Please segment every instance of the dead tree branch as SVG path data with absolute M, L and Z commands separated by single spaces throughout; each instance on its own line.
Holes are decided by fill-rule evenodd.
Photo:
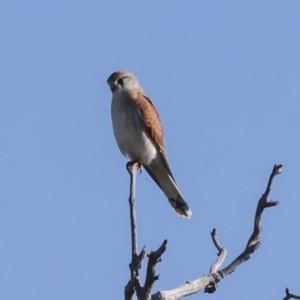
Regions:
M 159 279 L 159 274 L 156 273 L 156 264 L 161 261 L 161 257 L 162 255 L 166 250 L 166 248 L 167 240 L 164 240 L 161 246 L 155 251 L 151 251 L 151 252 L 148 256 L 148 263 L 146 277 L 144 287 L 137 290 L 137 295 L 139 300 L 146 300 L 151 299 L 151 292 L 154 282 Z
M 137 222 L 135 204 L 136 177 L 137 169 L 138 165 L 129 162 L 126 167 L 130 175 L 130 191 L 129 202 L 130 212 L 131 234 L 131 244 L 132 248 L 131 263 L 129 264 L 130 272 L 130 279 L 125 288 L 125 300 L 134 300 L 135 292 L 139 300 L 148 300 L 151 296 L 151 292 L 154 282 L 159 279 L 159 275 L 156 272 L 156 264 L 161 261 L 161 256 L 166 250 L 167 239 L 165 240 L 159 248 L 155 251 L 151 251 L 151 253 L 147 255 L 148 259 L 147 271 L 144 286 L 141 286 L 139 276 L 141 267 L 147 253 L 146 254 L 145 246 L 138 255 Z
M 221 245 L 217 239 L 217 233 L 216 229 L 212 229 L 214 230 L 211 232 L 212 239 L 215 246 L 218 250 L 219 251 L 217 255 L 218 257 L 216 261 L 212 266 L 210 270 L 210 274 L 217 272 L 219 268 L 220 268 L 224 261 L 226 257 L 227 253 L 226 249 L 222 246 Z
M 143 249 L 139 256 L 138 253 L 137 225 L 135 205 L 135 201 L 136 179 L 136 174 L 137 168 L 135 165 L 128 163 L 126 167 L 130 175 L 130 193 L 129 200 L 130 212 L 131 234 L 131 245 L 132 253 L 131 262 L 129 266 L 131 273 L 130 280 L 125 288 L 125 300 L 134 300 L 134 296 L 136 285 L 139 285 L 139 271 L 146 253 Z
M 133 165 L 127 164 L 127 168 L 129 172 L 130 176 L 130 195 L 129 200 L 130 210 L 131 230 L 132 251 L 132 259 L 136 254 L 137 256 L 138 249 L 137 228 L 136 211 L 135 206 L 136 198 L 135 200 L 136 182 L 136 173 L 137 169 L 135 165 Z
M 284 300 L 293 299 L 300 299 L 300 296 L 295 295 L 290 293 L 289 289 L 287 287 L 285 291 L 286 292 L 286 296 L 282 299 Z
M 274 165 L 273 169 L 269 178 L 266 190 L 259 200 L 258 203 L 255 215 L 253 232 L 250 237 L 247 243 L 245 250 L 229 265 L 225 268 L 220 271 L 224 277 L 229 274 L 233 272 L 240 264 L 247 260 L 251 257 L 252 253 L 258 249 L 260 245 L 260 241 L 259 240 L 262 229 L 261 222 L 262 214 L 265 208 L 266 208 L 278 205 L 278 201 L 267 200 L 271 189 L 272 182 L 275 176 L 281 173 L 282 169 L 282 165 Z
M 265 191 L 258 202 L 254 220 L 254 229 L 247 243 L 244 251 L 231 263 L 226 267 L 219 271 L 218 270 L 224 261 L 226 254 L 225 248 L 220 245 L 216 237 L 216 229 L 211 233 L 214 245 L 216 246 L 219 251 L 218 255 L 219 257 L 212 267 L 211 266 L 210 274 L 204 276 L 196 280 L 187 282 L 183 285 L 170 291 L 160 291 L 152 295 L 151 300 L 176 300 L 199 292 L 203 290 L 208 293 L 213 293 L 217 288 L 217 284 L 228 275 L 235 271 L 238 266 L 250 258 L 253 253 L 259 248 L 260 244 L 259 238 L 262 230 L 261 223 L 262 214 L 265 208 L 271 207 L 277 205 L 278 201 L 267 200 L 269 195 L 273 181 L 276 175 L 280 174 L 282 170 L 282 165 L 277 165 L 275 164 L 272 171 Z

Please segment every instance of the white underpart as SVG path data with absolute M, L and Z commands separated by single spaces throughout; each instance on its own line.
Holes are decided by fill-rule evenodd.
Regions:
M 132 160 L 138 161 L 147 166 L 156 157 L 157 153 L 156 147 L 148 136 L 145 126 L 142 121 L 142 116 L 135 102 L 127 96 L 125 92 L 114 91 L 113 96 L 111 110 L 114 134 L 118 145 L 123 155 L 128 156 Z

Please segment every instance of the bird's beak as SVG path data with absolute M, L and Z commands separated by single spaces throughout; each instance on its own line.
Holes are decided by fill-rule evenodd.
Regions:
M 116 90 L 118 86 L 116 83 L 117 82 L 109 81 L 108 80 L 108 84 L 112 92 Z

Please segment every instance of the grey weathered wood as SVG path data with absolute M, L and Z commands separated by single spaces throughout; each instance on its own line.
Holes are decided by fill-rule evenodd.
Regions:
M 125 300 L 134 300 L 134 296 L 136 288 L 139 283 L 138 276 L 139 278 L 139 270 L 141 267 L 142 262 L 146 254 L 143 249 L 139 256 L 138 253 L 138 248 L 137 227 L 137 223 L 135 205 L 136 178 L 137 166 L 129 162 L 126 167 L 130 175 L 130 190 L 129 201 L 130 213 L 131 235 L 131 251 L 132 249 L 131 258 L 131 262 L 129 265 L 131 275 L 129 281 L 125 287 Z
M 136 293 L 138 300 L 147 300 L 151 298 L 151 292 L 154 282 L 158 280 L 159 276 L 156 272 L 156 265 L 161 259 L 162 254 L 165 252 L 166 248 L 167 240 L 164 240 L 162 244 L 156 251 L 152 251 L 148 256 L 148 261 L 146 277 L 145 281 L 144 286 L 141 286 L 139 276 L 141 267 L 147 253 L 144 246 L 142 250 L 138 255 L 137 219 L 136 214 L 135 204 L 136 176 L 138 165 L 131 162 L 128 162 L 126 167 L 130 175 L 130 188 L 129 203 L 130 211 L 131 245 L 131 263 L 129 264 L 130 272 L 130 279 L 125 288 L 124 295 L 125 293 L 125 300 L 133 300 Z
M 154 282 L 159 279 L 159 275 L 156 272 L 156 264 L 161 261 L 161 257 L 162 255 L 166 250 L 167 240 L 164 240 L 161 246 L 155 251 L 151 251 L 151 252 L 148 256 L 148 262 L 146 276 L 145 282 L 143 287 L 137 290 L 137 295 L 139 300 L 146 300 L 151 299 L 151 292 Z
M 132 260 L 130 264 L 131 276 L 130 280 L 125 288 L 125 300 L 133 300 L 135 292 L 139 300 L 177 300 L 190 295 L 198 293 L 201 291 L 212 293 L 216 291 L 218 283 L 228 275 L 235 271 L 238 266 L 250 258 L 253 253 L 260 247 L 260 235 L 262 230 L 261 223 L 262 215 L 265 208 L 271 207 L 277 205 L 278 201 L 267 200 L 269 195 L 273 181 L 276 175 L 280 174 L 282 170 L 282 165 L 274 165 L 265 191 L 258 202 L 254 219 L 254 224 L 253 231 L 249 239 L 243 252 L 225 268 L 219 270 L 225 259 L 227 252 L 225 248 L 220 244 L 217 238 L 217 234 L 214 228 L 211 234 L 213 243 L 218 250 L 218 257 L 216 261 L 212 266 L 209 274 L 205 275 L 198 279 L 192 281 L 188 281 L 184 284 L 174 289 L 167 291 L 160 291 L 151 295 L 151 291 L 154 283 L 159 277 L 156 272 L 156 264 L 161 260 L 161 256 L 166 250 L 166 239 L 159 248 L 148 255 L 148 263 L 145 284 L 141 286 L 139 278 L 139 271 L 146 254 L 144 247 L 139 255 L 138 253 L 137 232 L 137 228 L 135 206 L 135 185 L 136 169 L 135 165 L 127 164 L 130 175 L 130 195 L 129 199 L 130 207 L 131 231 L 132 245 Z M 300 299 L 300 297 L 289 293 L 288 288 L 286 291 L 287 295 L 284 300 L 293 298 Z
M 217 233 L 216 229 L 213 229 L 213 231 L 211 233 L 212 240 L 215 246 L 218 250 L 219 251 L 217 255 L 218 257 L 216 261 L 212 266 L 209 273 L 211 274 L 217 272 L 225 260 L 227 253 L 226 249 L 220 244 L 217 238 Z
M 250 258 L 253 253 L 257 250 L 260 245 L 259 238 L 262 230 L 261 223 L 262 214 L 265 208 L 271 207 L 277 205 L 278 201 L 267 200 L 268 198 L 274 177 L 282 172 L 282 165 L 274 165 L 265 191 L 258 202 L 254 220 L 254 226 L 253 231 L 247 243 L 244 251 L 231 263 L 226 267 L 219 271 L 203 276 L 200 278 L 189 282 L 179 287 L 169 291 L 160 291 L 152 295 L 152 300 L 177 300 L 190 295 L 203 291 L 209 293 L 213 293 L 217 288 L 217 284 L 228 275 L 235 271 L 238 266 Z M 223 247 L 217 242 L 217 240 L 213 238 L 213 242 L 218 249 Z M 222 263 L 217 261 L 217 269 Z M 212 238 L 216 233 L 213 230 Z M 210 270 L 214 269 L 214 264 Z
M 233 272 L 239 265 L 249 259 L 254 252 L 258 249 L 260 245 L 260 240 L 259 242 L 261 231 L 262 231 L 261 220 L 264 209 L 270 207 L 278 205 L 278 201 L 267 200 L 271 190 L 271 186 L 274 179 L 276 175 L 280 174 L 282 170 L 282 165 L 274 165 L 273 169 L 269 178 L 266 190 L 259 200 L 257 206 L 254 221 L 254 226 L 253 231 L 247 243 L 244 251 L 230 264 L 225 268 L 220 271 L 224 277 L 229 274 Z

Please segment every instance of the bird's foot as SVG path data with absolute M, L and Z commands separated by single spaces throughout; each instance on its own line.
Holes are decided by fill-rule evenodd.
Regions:
M 137 161 L 130 161 L 126 164 L 126 168 L 128 171 L 129 172 L 135 167 L 139 171 L 139 175 L 142 171 L 142 167 L 143 169 L 142 163 Z

